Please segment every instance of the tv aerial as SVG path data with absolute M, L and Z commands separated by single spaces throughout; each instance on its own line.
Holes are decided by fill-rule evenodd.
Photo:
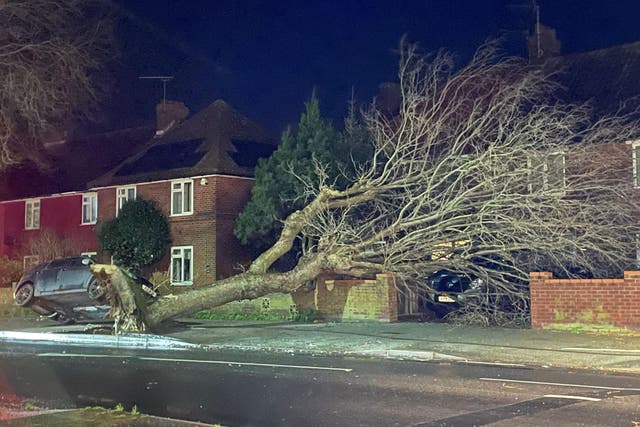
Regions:
M 141 76 L 137 77 L 140 79 L 151 80 L 157 80 L 162 82 L 163 86 L 163 103 L 166 103 L 166 93 L 167 83 L 173 80 L 175 76 Z

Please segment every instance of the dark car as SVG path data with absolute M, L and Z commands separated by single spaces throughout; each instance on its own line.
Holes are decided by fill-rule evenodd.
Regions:
M 512 294 L 493 288 L 480 278 L 472 278 L 463 274 L 446 270 L 440 270 L 428 277 L 429 290 L 426 300 L 425 307 L 439 317 L 443 317 L 451 312 L 459 309 L 465 304 L 477 307 L 483 307 L 489 311 L 519 314 L 528 312 L 528 297 L 527 284 L 514 279 L 511 283 L 516 292 Z
M 461 302 L 465 299 L 473 296 L 482 286 L 482 281 L 479 279 L 472 279 L 467 276 L 447 270 L 440 270 L 428 277 L 429 292 L 427 294 L 426 305 L 428 309 L 432 311 L 440 317 L 459 307 Z
M 14 301 L 18 306 L 27 307 L 41 315 L 49 317 L 62 323 L 71 323 L 77 320 L 96 320 L 105 318 L 110 308 L 106 303 L 102 290 L 93 276 L 89 267 L 94 261 L 87 257 L 69 257 L 71 258 L 57 259 L 43 263 L 26 272 L 17 284 L 14 293 Z M 155 296 L 151 284 L 141 277 L 133 276 L 134 280 L 141 285 L 146 292 Z

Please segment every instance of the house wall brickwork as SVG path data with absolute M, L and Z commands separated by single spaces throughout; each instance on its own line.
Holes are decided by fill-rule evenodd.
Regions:
M 254 183 L 253 179 L 220 176 L 216 178 L 215 194 L 216 242 L 216 255 L 217 275 L 218 279 L 231 276 L 240 272 L 242 266 L 248 265 L 251 260 L 251 255 L 247 248 L 243 247 L 235 236 L 233 231 L 235 227 L 237 217 L 251 198 L 251 189 Z
M 530 272 L 531 316 L 531 322 L 532 328 L 543 328 L 558 324 L 578 323 L 587 324 L 609 324 L 620 327 L 640 329 L 640 271 L 625 271 L 623 279 L 554 279 L 551 272 Z

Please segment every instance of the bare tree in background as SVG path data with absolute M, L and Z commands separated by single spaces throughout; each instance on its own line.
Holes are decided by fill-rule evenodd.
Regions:
M 67 257 L 79 254 L 82 249 L 82 245 L 71 236 L 62 237 L 52 229 L 43 229 L 34 237 L 28 241 L 28 254 L 38 256 L 38 262 L 44 262 L 59 258 Z
M 107 284 L 115 317 L 123 329 L 150 328 L 171 317 L 241 299 L 256 298 L 272 292 L 290 292 L 324 272 L 365 277 L 380 272 L 394 272 L 407 283 L 425 283 L 426 276 L 443 268 L 481 278 L 503 293 L 519 292 L 512 283 L 526 279 L 530 266 L 540 264 L 557 266 L 578 265 L 597 274 L 621 269 L 633 260 L 634 243 L 630 237 L 639 230 L 634 220 L 637 206 L 628 196 L 631 185 L 629 162 L 612 163 L 606 148 L 611 143 L 630 140 L 638 135 L 637 125 L 628 117 L 609 117 L 592 122 L 588 107 L 560 104 L 550 96 L 556 88 L 540 69 L 528 67 L 517 59 L 496 60 L 492 45 L 481 48 L 466 67 L 454 70 L 452 58 L 444 52 L 427 58 L 419 54 L 415 46 L 401 45 L 399 75 L 403 103 L 398 114 L 391 117 L 373 107 L 365 114 L 374 154 L 353 185 L 342 192 L 325 183 L 319 187 L 308 205 L 288 216 L 278 241 L 254 260 L 246 272 L 176 296 L 165 296 L 147 307 L 118 269 L 96 266 L 95 272 Z M 292 248 L 294 240 L 302 237 L 318 243 L 287 273 L 270 272 L 271 265 Z M 322 180 L 322 165 L 318 165 L 318 179 Z
M 107 3 L 95 0 L 0 0 L 0 168 L 20 161 L 26 157 L 36 157 L 43 131 L 52 124 L 58 124 L 72 114 L 87 111 L 96 100 L 96 89 L 93 77 L 109 54 L 112 43 L 111 24 Z

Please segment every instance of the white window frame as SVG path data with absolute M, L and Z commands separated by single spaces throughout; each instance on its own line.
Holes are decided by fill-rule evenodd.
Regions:
M 80 256 L 85 257 L 87 257 L 92 258 L 97 257 L 97 252 L 93 252 L 89 251 L 90 252 L 81 252 Z
M 29 269 L 39 264 L 40 262 L 39 255 L 25 255 L 23 258 L 23 271 L 25 272 Z
M 33 230 L 40 228 L 41 199 L 30 199 L 25 201 L 25 230 Z M 31 223 L 29 223 L 29 217 L 28 213 L 31 209 Z M 37 211 L 37 215 L 35 214 Z
M 566 188 L 566 153 L 559 151 L 551 152 L 546 154 L 542 163 L 542 181 L 543 179 L 542 186 L 543 191 L 550 191 L 549 176 L 549 157 L 558 155 L 562 156 L 562 183 L 561 188 L 557 189 L 564 192 Z M 530 171 L 530 175 L 528 186 L 529 193 L 533 193 L 533 188 L 534 182 Z M 533 165 L 530 156 L 527 160 L 527 167 L 531 172 Z
M 193 271 L 194 257 L 194 253 L 193 246 L 173 246 L 170 250 L 170 284 L 173 286 L 191 286 L 193 283 L 194 269 Z M 174 262 L 174 258 L 178 258 L 178 257 L 174 256 L 174 250 L 180 250 L 180 259 L 182 259 L 182 267 L 184 271 L 184 250 L 190 250 L 191 252 L 189 270 L 191 274 L 190 280 L 175 281 L 173 280 L 174 276 L 173 271 Z
M 81 225 L 91 225 L 97 223 L 98 213 L 98 198 L 97 193 L 82 193 Z M 89 221 L 85 221 L 85 206 L 88 206 L 88 210 L 90 219 Z M 95 200 L 95 206 L 91 201 L 92 199 Z M 93 218 L 91 221 L 91 216 Z
M 135 185 L 131 185 L 129 186 L 124 186 L 116 187 L 116 217 L 118 216 L 119 212 L 124 204 L 125 203 L 130 200 L 134 200 L 137 198 L 137 190 Z M 129 190 L 133 189 L 133 199 L 130 199 L 128 196 Z M 121 190 L 124 193 L 122 197 L 120 195 Z M 119 202 L 123 199 L 122 203 Z
M 544 175 L 544 181 L 545 189 L 549 191 L 549 157 L 554 156 L 562 156 L 562 176 L 561 187 L 559 190 L 565 191 L 566 187 L 566 156 L 564 152 L 558 151 L 556 152 L 551 152 L 545 156 L 544 169 L 545 174 Z
M 638 154 L 637 152 L 640 148 L 640 140 L 632 142 L 632 155 L 633 177 L 633 188 L 640 188 L 640 172 L 637 165 L 638 159 Z
M 193 197 L 194 191 L 194 184 L 192 179 L 184 179 L 178 180 L 171 181 L 170 200 L 171 198 L 171 216 L 181 216 L 192 215 L 194 211 L 194 201 Z M 174 193 L 178 193 L 178 192 L 182 194 L 182 204 L 180 212 L 175 212 L 174 199 Z M 189 182 L 190 186 L 189 195 L 190 205 L 188 210 L 186 210 L 184 205 L 185 201 L 184 193 L 184 184 Z M 174 185 L 179 185 L 179 189 L 174 189 Z

